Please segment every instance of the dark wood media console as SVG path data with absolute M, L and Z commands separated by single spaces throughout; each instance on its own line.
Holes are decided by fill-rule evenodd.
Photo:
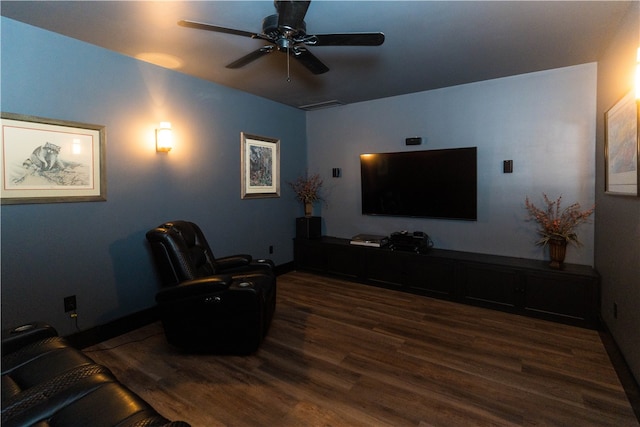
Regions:
M 334 275 L 368 284 L 450 300 L 595 329 L 599 327 L 599 276 L 593 267 L 566 263 L 562 270 L 551 269 L 545 261 L 436 249 L 424 254 L 380 248 L 353 245 L 346 239 L 325 236 L 317 239 L 294 239 L 294 258 L 296 269 L 330 275 Z

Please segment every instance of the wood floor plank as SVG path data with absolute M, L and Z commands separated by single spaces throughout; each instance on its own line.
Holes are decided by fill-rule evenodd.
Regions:
M 294 271 L 278 277 L 278 306 L 268 335 L 257 353 L 247 357 L 185 354 L 167 345 L 160 323 L 155 323 L 87 349 L 87 355 L 110 368 L 120 380 L 149 402 L 167 418 L 189 421 L 194 427 L 227 426 L 499 426 L 640 426 L 604 347 L 599 332 L 480 308 Z

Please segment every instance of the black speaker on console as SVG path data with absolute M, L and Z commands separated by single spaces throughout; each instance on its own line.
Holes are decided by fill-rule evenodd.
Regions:
M 296 218 L 296 237 L 299 238 L 310 239 L 317 238 L 321 238 L 321 217 L 302 217 Z

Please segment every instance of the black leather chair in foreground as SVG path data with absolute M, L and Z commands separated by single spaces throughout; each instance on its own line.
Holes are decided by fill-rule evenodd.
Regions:
M 156 296 L 160 315 L 167 339 L 174 346 L 191 351 L 227 354 L 249 354 L 256 351 L 268 331 L 275 310 L 276 298 L 276 281 L 273 263 L 269 260 L 253 260 L 251 256 L 246 254 L 215 258 L 200 228 L 192 222 L 180 220 L 165 223 L 147 232 L 147 236 L 163 287 Z
M 63 338 L 58 336 L 55 329 L 45 323 L 33 323 L 2 331 L 2 349 L 1 426 L 6 427 L 41 426 L 58 427 L 112 426 L 127 427 L 190 427 L 187 423 L 178 421 L 170 422 L 153 409 L 150 405 L 118 381 L 109 369 L 96 363 L 82 352 L 74 348 Z

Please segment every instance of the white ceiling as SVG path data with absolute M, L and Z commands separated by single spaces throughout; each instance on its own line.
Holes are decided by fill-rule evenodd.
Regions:
M 1 12 L 4 16 L 81 40 L 133 57 L 145 53 L 168 55 L 179 64 L 175 70 L 296 107 L 336 100 L 345 104 L 450 86 L 483 80 L 596 61 L 610 42 L 631 1 L 345 1 L 313 0 L 305 18 L 308 34 L 382 31 L 386 37 L 384 45 L 376 47 L 309 47 L 311 51 L 331 69 L 327 74 L 313 75 L 295 61 L 291 61 L 291 81 L 287 82 L 287 55 L 275 52 L 240 69 L 226 69 L 225 65 L 262 46 L 264 42 L 239 36 L 180 27 L 175 23 L 182 18 L 252 32 L 261 32 L 262 18 L 276 12 L 272 0 L 258 1 L 69 1 L 2 1 Z

